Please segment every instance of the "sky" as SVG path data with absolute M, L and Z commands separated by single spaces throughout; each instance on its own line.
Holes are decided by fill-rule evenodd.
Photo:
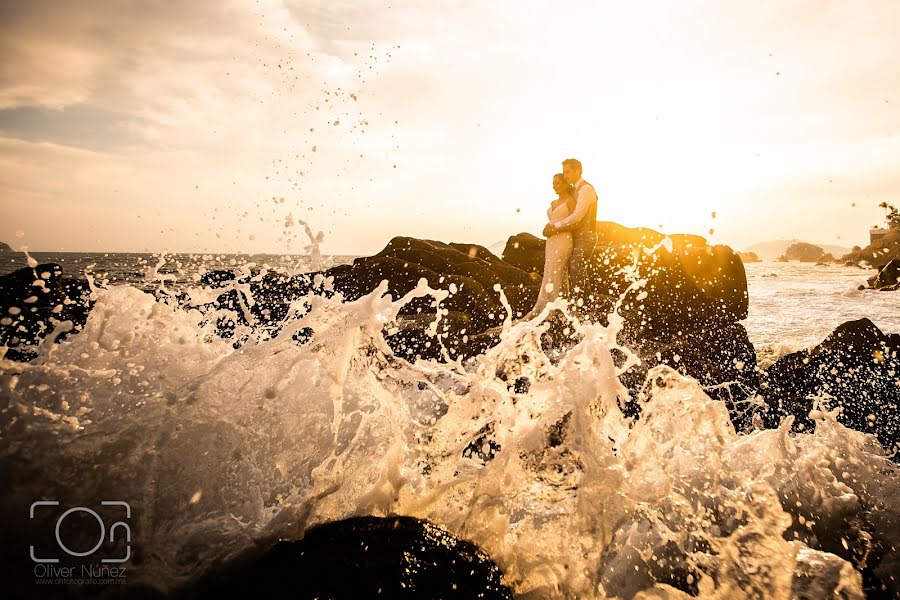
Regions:
M 740 250 L 756 242 L 782 238 L 848 246 L 867 243 L 869 227 L 884 221 L 880 201 L 900 205 L 900 1 L 878 1 L 531 2 L 497 1 L 194 0 L 185 3 L 148 0 L 0 1 L 0 241 L 35 251 L 306 252 L 311 234 L 323 233 L 323 253 L 374 254 L 396 235 L 491 245 L 523 230 L 540 235 L 560 160 L 576 156 L 599 195 L 598 218 L 675 233 L 689 232 Z

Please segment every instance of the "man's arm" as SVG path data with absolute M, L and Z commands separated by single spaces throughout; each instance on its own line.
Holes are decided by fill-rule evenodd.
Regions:
M 591 185 L 584 185 L 580 191 L 576 202 L 576 206 L 574 210 L 570 215 L 558 222 L 548 224 L 544 229 L 545 236 L 574 229 L 586 215 L 592 203 L 597 201 L 597 196 Z

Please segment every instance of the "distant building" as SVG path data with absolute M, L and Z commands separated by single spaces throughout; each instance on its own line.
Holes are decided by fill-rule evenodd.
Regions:
M 874 243 L 878 240 L 884 238 L 888 234 L 890 230 L 886 228 L 874 227 L 870 229 L 870 244 Z

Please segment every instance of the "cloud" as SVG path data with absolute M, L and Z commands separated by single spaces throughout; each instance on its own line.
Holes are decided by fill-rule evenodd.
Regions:
M 135 117 L 94 106 L 82 104 L 74 104 L 58 109 L 40 106 L 22 106 L 0 110 L 0 134 L 30 141 L 54 141 L 65 145 L 95 150 L 109 150 L 139 142 L 141 138 L 136 133 L 137 124 Z
M 189 205 L 191 222 L 179 226 L 202 236 L 202 214 L 220 204 L 260 212 L 266 226 L 282 223 L 287 212 L 314 214 L 340 251 L 365 236 L 368 250 L 398 231 L 450 239 L 477 233 L 490 243 L 508 234 L 509 227 L 539 229 L 548 178 L 564 155 L 581 156 L 604 189 L 607 214 L 623 220 L 644 218 L 640 207 L 684 200 L 705 214 L 707 203 L 812 177 L 839 167 L 847 177 L 883 177 L 862 167 L 870 160 L 894 169 L 892 134 L 900 133 L 900 83 L 894 75 L 900 42 L 890 29 L 900 16 L 900 5 L 885 2 L 866 13 L 839 2 L 717 6 L 702 2 L 624 4 L 574 0 L 566 4 L 498 2 L 383 0 L 263 0 L 259 2 L 200 0 L 189 2 L 36 0 L 0 3 L 0 134 L 7 137 L 0 152 L 21 154 L 0 162 L 0 191 L 6 204 L 40 196 L 46 204 L 104 203 L 126 223 L 132 218 L 121 198 L 136 198 L 162 212 L 161 221 L 176 222 Z M 290 198 L 274 213 L 272 196 Z M 530 221 L 511 221 L 518 207 Z M 219 216 L 216 224 L 242 225 Z M 147 244 L 161 240 L 147 233 Z

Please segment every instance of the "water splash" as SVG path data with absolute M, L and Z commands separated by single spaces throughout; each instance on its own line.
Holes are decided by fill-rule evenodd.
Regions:
M 876 545 L 889 555 L 900 521 L 900 476 L 871 437 L 843 428 L 830 413 L 820 413 L 814 433 L 791 435 L 789 421 L 776 430 L 736 434 L 723 404 L 709 398 L 697 384 L 662 366 L 650 371 L 641 399 L 642 417 L 635 421 L 620 410 L 629 394 L 618 378 L 639 360 L 616 340 L 623 321 L 613 312 L 606 326 L 580 321 L 563 300 L 553 305 L 566 315 L 575 340 L 564 353 L 545 351 L 540 339 L 550 325 L 541 319 L 512 325 L 507 314 L 500 343 L 475 360 L 409 363 L 394 356 L 383 337 L 405 303 L 428 295 L 438 304 L 434 333 L 446 293 L 422 282 L 404 298 L 392 299 L 385 284 L 354 302 L 314 294 L 297 300 L 277 335 L 252 337 L 238 349 L 210 333 L 207 315 L 164 302 L 128 286 L 100 288 L 85 329 L 26 365 L 0 359 L 0 387 L 4 392 L 0 456 L 5 463 L 38 465 L 41 475 L 14 485 L 4 503 L 12 512 L 53 490 L 88 497 L 118 497 L 140 506 L 135 531 L 142 561 L 133 569 L 136 580 L 170 591 L 266 539 L 298 537 L 312 525 L 356 515 L 404 514 L 429 519 L 478 544 L 502 567 L 505 579 L 520 598 L 679 598 L 688 593 L 705 598 L 791 598 L 797 585 L 843 587 L 851 597 L 860 590 L 858 573 L 833 554 L 810 554 L 809 547 L 857 558 Z M 525 391 L 508 384 L 512 376 L 530 381 Z M 202 290 L 190 290 L 194 305 L 203 301 Z

